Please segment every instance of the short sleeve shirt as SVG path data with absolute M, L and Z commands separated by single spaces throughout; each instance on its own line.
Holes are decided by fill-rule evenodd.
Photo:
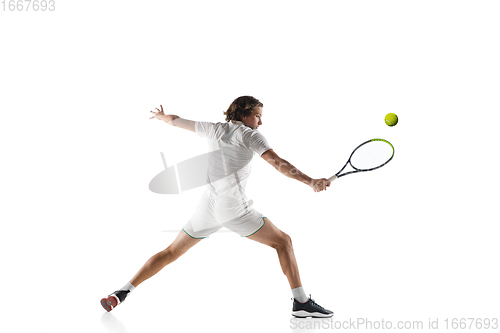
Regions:
M 235 188 L 244 191 L 251 169 L 250 163 L 255 154 L 260 156 L 269 149 L 272 149 L 263 134 L 258 131 L 246 126 L 240 121 L 233 121 L 224 123 L 199 122 L 195 122 L 195 130 L 198 135 L 207 139 L 210 151 L 215 153 L 210 154 L 208 173 L 208 189 L 218 195 L 234 193 Z

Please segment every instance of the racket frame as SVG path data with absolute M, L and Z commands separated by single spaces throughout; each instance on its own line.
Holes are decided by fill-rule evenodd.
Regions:
M 372 139 L 362 143 L 354 149 L 349 158 L 345 164 L 339 172 L 338 172 L 333 176 L 327 179 L 331 182 L 343 176 L 354 173 L 361 172 L 371 171 L 379 168 L 385 165 L 390 161 L 391 161 L 394 155 L 394 150 L 395 152 L 393 145 L 388 141 L 384 139 Z M 390 158 L 384 163 L 380 165 L 373 168 L 367 169 L 359 169 L 353 166 L 351 162 L 351 159 L 353 155 L 356 151 L 358 149 L 362 146 L 373 141 L 381 141 L 386 143 L 390 145 L 392 149 L 392 154 Z M 349 163 L 354 170 L 355 168 L 355 170 L 340 174 L 346 167 Z

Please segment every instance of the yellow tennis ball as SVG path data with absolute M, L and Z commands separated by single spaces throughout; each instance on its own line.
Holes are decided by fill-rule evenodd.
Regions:
M 392 113 L 388 113 L 385 117 L 385 123 L 389 126 L 395 126 L 398 122 L 398 116 L 396 114 Z

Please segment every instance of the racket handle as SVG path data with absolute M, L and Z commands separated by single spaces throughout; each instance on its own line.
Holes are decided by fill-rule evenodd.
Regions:
M 332 182 L 338 178 L 335 174 L 334 176 L 333 176 L 327 179 L 331 182 Z

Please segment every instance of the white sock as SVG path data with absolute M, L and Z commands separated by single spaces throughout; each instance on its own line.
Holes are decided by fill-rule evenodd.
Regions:
M 129 290 L 131 293 L 135 288 L 129 281 L 125 286 L 120 289 L 121 290 Z
M 293 298 L 294 297 L 298 302 L 303 303 L 304 303 L 308 301 L 308 297 L 306 295 L 303 287 L 302 286 L 292 289 Z

